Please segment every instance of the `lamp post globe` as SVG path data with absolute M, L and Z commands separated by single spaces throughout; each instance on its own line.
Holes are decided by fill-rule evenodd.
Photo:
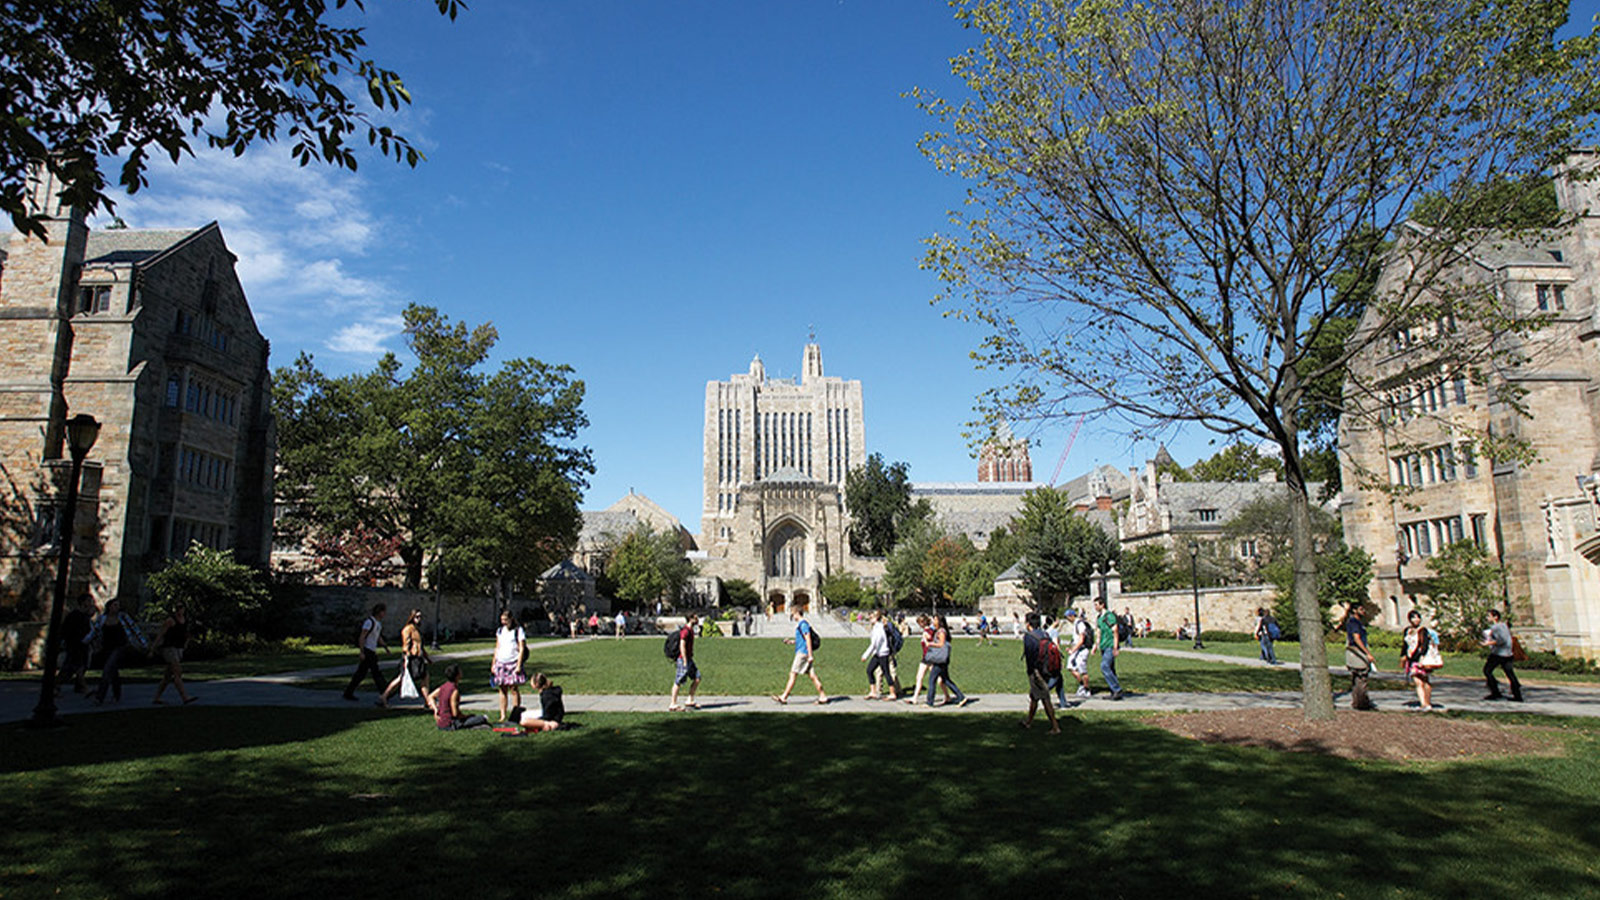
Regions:
M 1198 589 L 1198 556 L 1200 548 L 1197 541 L 1191 541 L 1188 548 L 1191 558 L 1191 569 L 1195 620 L 1194 631 L 1194 649 L 1203 649 L 1203 644 L 1201 636 L 1200 607 Z
M 52 727 L 60 725 L 55 700 L 57 677 L 56 660 L 60 650 L 60 628 L 70 574 L 78 494 L 83 462 L 97 440 L 100 425 L 94 417 L 87 414 L 79 414 L 66 421 L 67 441 L 71 464 L 68 482 L 58 520 L 57 549 L 57 571 L 49 618 L 39 700 L 29 724 L 34 727 Z

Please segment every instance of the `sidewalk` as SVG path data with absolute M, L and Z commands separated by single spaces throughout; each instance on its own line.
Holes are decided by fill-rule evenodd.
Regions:
M 1027 710 L 1027 694 L 976 694 L 969 706 L 936 708 L 889 701 L 868 701 L 859 696 L 834 696 L 826 706 L 813 703 L 814 695 L 795 694 L 785 706 L 766 696 L 702 696 L 701 710 L 680 715 L 739 713 L 800 714 L 845 713 L 882 715 L 1020 713 Z M 353 663 L 340 666 L 263 676 L 190 683 L 191 692 L 206 706 L 370 709 L 375 696 L 366 692 L 358 702 L 345 701 L 338 691 L 297 688 L 294 683 L 353 672 Z M 1442 677 L 1436 680 L 1434 701 L 1450 710 L 1492 713 L 1521 713 L 1560 716 L 1600 717 L 1600 689 L 1546 684 L 1524 685 L 1525 703 L 1482 701 L 1483 685 L 1472 679 Z M 1095 711 L 1132 710 L 1166 712 L 1297 707 L 1301 692 L 1180 692 L 1141 694 L 1131 689 L 1120 703 L 1102 694 L 1068 708 Z M 153 706 L 154 684 L 125 684 L 123 702 L 98 705 L 67 690 L 56 702 L 63 717 L 118 709 L 139 709 L 162 712 L 180 708 L 173 694 L 168 706 Z M 570 712 L 666 712 L 666 695 L 569 695 L 564 698 Z M 39 687 L 36 681 L 0 682 L 0 723 L 27 720 L 37 700 Z M 1189 651 L 1134 648 L 1129 651 L 1198 659 L 1245 666 L 1266 666 L 1255 659 Z M 1401 711 L 1417 701 L 1411 691 L 1389 690 L 1374 692 L 1373 699 L 1384 711 Z M 498 708 L 498 694 L 487 692 L 464 696 L 463 706 L 494 716 Z M 436 655 L 436 660 L 486 657 L 493 653 L 488 649 Z M 1342 667 L 1332 671 L 1335 690 L 1348 685 Z M 420 700 L 392 704 L 393 709 L 421 711 Z M 1334 696 L 1340 706 L 1349 704 L 1341 690 Z M 569 639 L 550 644 L 575 642 Z

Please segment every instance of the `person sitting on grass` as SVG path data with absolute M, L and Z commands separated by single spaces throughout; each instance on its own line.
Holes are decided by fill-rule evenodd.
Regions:
M 461 713 L 459 682 L 461 675 L 460 665 L 452 663 L 445 670 L 445 682 L 429 697 L 435 712 L 436 725 L 441 730 L 449 731 L 489 727 L 487 717 L 481 714 L 468 716 Z
M 526 733 L 533 733 L 561 729 L 564 718 L 564 701 L 562 695 L 562 688 L 553 684 L 543 672 L 535 673 L 530 681 L 531 686 L 539 692 L 540 706 L 538 710 L 522 710 L 519 706 L 515 720 Z

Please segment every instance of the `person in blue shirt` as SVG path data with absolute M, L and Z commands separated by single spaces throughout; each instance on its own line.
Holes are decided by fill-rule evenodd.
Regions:
M 787 683 L 781 695 L 773 695 L 773 699 L 780 704 L 786 704 L 795 684 L 797 677 L 802 674 L 807 675 L 815 686 L 818 693 L 817 705 L 827 704 L 828 699 L 821 682 L 814 670 L 814 657 L 815 643 L 812 626 L 805 620 L 802 609 L 792 608 L 790 612 L 791 619 L 797 623 L 794 638 L 785 640 L 794 644 L 795 650 Z

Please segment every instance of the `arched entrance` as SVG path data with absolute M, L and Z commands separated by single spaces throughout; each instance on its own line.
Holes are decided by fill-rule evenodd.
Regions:
M 799 610 L 803 614 L 809 610 L 810 602 L 810 598 L 808 593 L 804 591 L 795 591 L 791 603 L 793 609 Z
M 773 614 L 780 615 L 787 613 L 786 598 L 783 592 L 779 591 L 771 591 L 768 596 L 768 604 Z
M 768 577 L 791 579 L 804 578 L 807 572 L 806 547 L 806 531 L 794 521 L 786 521 L 773 530 L 767 542 L 766 562 Z

